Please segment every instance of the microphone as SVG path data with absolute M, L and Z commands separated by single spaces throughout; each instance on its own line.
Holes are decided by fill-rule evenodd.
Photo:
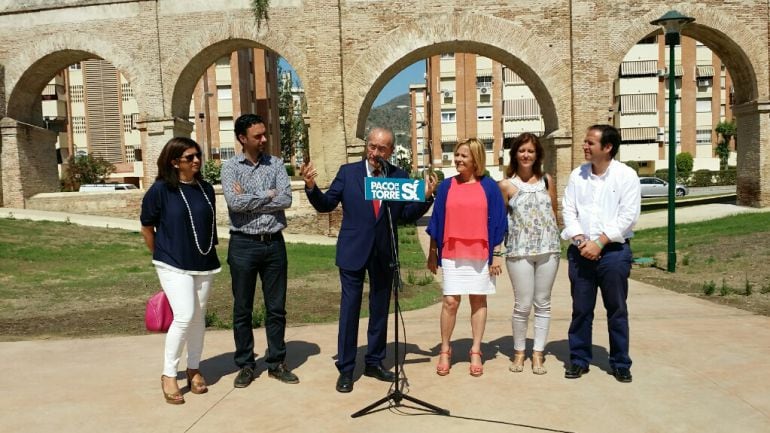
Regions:
M 380 171 L 381 171 L 383 175 L 387 177 L 388 173 L 388 166 L 385 160 L 381 156 L 377 156 L 376 159 L 380 167 Z

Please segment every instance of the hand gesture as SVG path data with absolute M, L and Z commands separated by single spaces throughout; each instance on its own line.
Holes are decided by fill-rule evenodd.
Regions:
M 309 161 L 309 162 L 303 164 L 300 169 L 300 173 L 305 183 L 305 187 L 308 189 L 313 189 L 315 186 L 315 178 L 318 174 L 316 169 L 314 168 L 313 163 Z
M 426 186 L 426 197 L 432 197 L 438 184 L 438 177 L 434 171 L 430 171 L 425 178 Z

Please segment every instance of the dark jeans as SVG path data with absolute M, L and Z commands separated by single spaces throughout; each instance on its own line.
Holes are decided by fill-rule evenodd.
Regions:
M 628 281 L 632 260 L 632 255 L 629 243 L 610 243 L 603 249 L 600 260 L 594 261 L 583 258 L 576 247 L 570 246 L 568 250 L 569 278 L 571 283 L 572 307 L 572 319 L 568 333 L 570 352 L 570 360 L 572 364 L 587 367 L 592 359 L 592 325 L 597 294 L 597 287 L 601 290 L 602 298 L 607 315 L 610 346 L 609 363 L 611 368 L 630 368 L 632 362 L 629 356 L 629 336 L 628 311 L 626 302 L 628 294 Z
M 263 241 L 233 233 L 229 242 L 228 259 L 232 279 L 233 305 L 233 331 L 236 349 L 234 359 L 237 366 L 241 368 L 247 366 L 255 368 L 254 349 L 254 340 L 252 328 L 252 315 L 257 275 L 261 280 L 266 312 L 265 325 L 268 346 L 266 358 L 266 363 L 269 369 L 273 369 L 286 358 L 285 336 L 286 314 L 285 308 L 287 287 L 287 260 L 285 243 L 282 236 L 275 240 Z

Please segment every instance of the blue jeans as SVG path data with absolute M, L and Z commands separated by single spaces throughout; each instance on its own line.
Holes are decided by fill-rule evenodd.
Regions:
M 230 240 L 227 260 L 231 271 L 233 299 L 233 331 L 236 349 L 234 359 L 237 366 L 254 368 L 256 364 L 254 357 L 254 340 L 252 328 L 252 315 L 257 275 L 261 280 L 266 313 L 265 323 L 267 342 L 266 363 L 269 369 L 275 369 L 286 357 L 285 332 L 286 323 L 287 259 L 285 243 L 282 236 L 275 240 L 261 241 L 241 234 L 233 233 Z
M 610 346 L 609 363 L 611 368 L 630 368 L 632 362 L 629 356 L 629 336 L 628 311 L 626 302 L 628 294 L 628 281 L 632 260 L 631 246 L 627 243 L 611 243 L 606 245 L 598 261 L 589 260 L 581 256 L 576 246 L 570 246 L 567 253 L 569 265 L 569 278 L 571 283 L 572 307 L 572 319 L 568 333 L 570 352 L 570 363 L 586 368 L 591 362 L 592 358 L 592 325 L 597 294 L 597 286 L 601 291 L 603 301 L 607 316 Z

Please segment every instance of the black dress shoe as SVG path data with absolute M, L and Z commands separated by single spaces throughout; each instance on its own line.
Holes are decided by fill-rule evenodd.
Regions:
M 381 381 L 388 382 L 394 382 L 396 378 L 394 373 L 386 370 L 379 365 L 367 365 L 364 371 L 364 375 L 369 377 L 373 377 Z
M 336 383 L 336 390 L 341 393 L 348 393 L 352 391 L 354 382 L 353 381 L 352 373 L 340 373 L 340 374 Z
M 254 378 L 254 372 L 253 368 L 247 366 L 242 368 L 239 372 L 234 381 L 234 388 L 244 388 L 250 385 Z
M 581 376 L 589 371 L 589 368 L 574 364 L 572 364 L 566 368 L 565 373 L 565 378 L 572 379 L 576 379 L 581 377 Z
M 629 368 L 620 367 L 620 368 L 613 369 L 612 373 L 616 380 L 623 383 L 628 383 L 632 382 L 632 376 Z
M 279 363 L 275 369 L 269 369 L 268 372 L 269 377 L 277 379 L 285 383 L 290 384 L 295 384 L 299 383 L 299 378 L 288 369 L 285 363 Z

